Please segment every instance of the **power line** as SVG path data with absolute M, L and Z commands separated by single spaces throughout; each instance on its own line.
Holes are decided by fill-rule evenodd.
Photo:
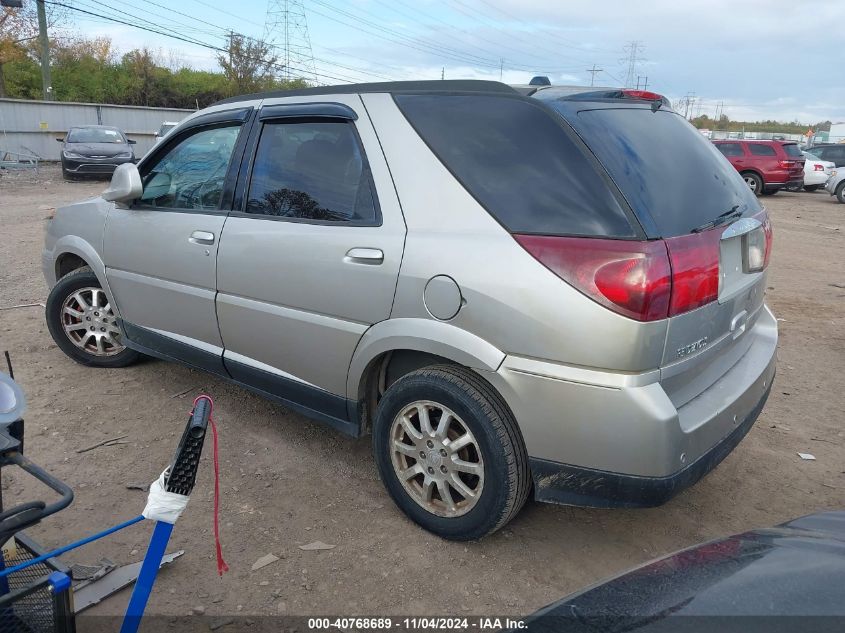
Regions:
M 104 19 L 114 23 L 120 23 L 141 30 L 158 34 L 167 37 L 219 52 L 227 53 L 228 49 L 211 44 L 183 37 L 110 16 L 105 15 L 83 9 L 62 3 L 55 0 L 44 0 L 45 3 L 57 6 L 98 18 Z M 354 79 L 343 78 L 336 75 L 332 75 L 316 72 L 315 74 L 320 77 L 335 81 L 339 81 L 343 83 L 356 83 Z M 277 63 L 270 63 L 267 65 L 277 68 L 281 68 L 281 65 Z M 304 72 L 302 68 L 292 67 L 290 69 L 299 72 Z M 265 63 L 268 63 L 268 59 L 254 58 Z

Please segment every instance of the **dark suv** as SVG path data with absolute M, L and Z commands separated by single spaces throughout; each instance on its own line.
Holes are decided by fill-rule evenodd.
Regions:
M 797 143 L 788 141 L 760 140 L 718 140 L 713 141 L 718 150 L 725 156 L 742 176 L 749 187 L 756 195 L 777 193 L 780 189 L 800 189 L 803 185 L 803 170 L 805 161 Z
M 837 143 L 835 144 L 826 144 L 813 146 L 807 150 L 823 160 L 835 163 L 836 167 L 845 167 L 845 143 Z

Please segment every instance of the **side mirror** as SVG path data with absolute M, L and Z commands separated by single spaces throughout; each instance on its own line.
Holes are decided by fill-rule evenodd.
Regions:
M 136 140 L 132 139 L 127 139 L 128 144 L 133 145 L 134 145 L 138 142 Z
M 55 140 L 61 143 L 64 143 L 65 139 L 63 138 L 58 138 L 58 136 Z
M 141 196 L 143 188 L 139 172 L 135 163 L 125 163 L 118 166 L 114 172 L 109 186 L 102 194 L 103 199 L 114 202 L 123 204 L 128 206 L 132 202 Z

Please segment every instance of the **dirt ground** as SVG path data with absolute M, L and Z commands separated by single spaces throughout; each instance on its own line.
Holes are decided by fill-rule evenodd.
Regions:
M 195 393 L 206 391 L 215 397 L 222 471 L 221 529 L 225 557 L 232 570 L 221 579 L 216 576 L 212 533 L 212 471 L 210 446 L 206 449 L 195 493 L 171 540 L 171 550 L 184 549 L 186 554 L 160 575 L 147 613 L 183 615 L 201 607 L 207 615 L 341 614 L 415 614 L 419 615 L 526 614 L 572 591 L 650 559 L 706 539 L 781 522 L 811 512 L 844 507 L 845 471 L 845 207 L 823 192 L 778 194 L 764 199 L 774 220 L 775 249 L 769 276 L 768 301 L 780 324 L 779 367 L 771 398 L 750 434 L 712 474 L 662 507 L 642 510 L 594 510 L 530 503 L 508 527 L 480 542 L 456 545 L 419 530 L 392 505 L 378 478 L 368 439 L 351 440 L 243 390 L 181 366 L 150 360 L 124 370 L 85 369 L 66 358 L 49 338 L 41 307 L 5 309 L 18 304 L 45 301 L 47 290 L 39 267 L 43 228 L 50 208 L 99 193 L 105 183 L 64 183 L 55 167 L 44 167 L 39 175 L 5 173 L 0 179 L 0 349 L 11 351 L 16 376 L 30 400 L 26 426 L 27 455 L 73 486 L 77 497 L 70 508 L 29 531 L 32 536 L 53 547 L 141 513 L 147 495 L 126 485 L 151 482 L 168 463 Z M 67 556 L 68 561 L 94 562 L 104 555 L 121 564 L 141 559 L 151 528 L 143 523 Z M 23 478 L 4 472 L 4 496 L 8 505 L 39 491 L 23 485 Z M 94 613 L 121 614 L 128 598 L 126 590 L 95 608 Z M 78 449 L 123 434 L 125 443 L 78 453 Z M 318 540 L 337 546 L 327 551 L 303 551 L 297 547 Z M 253 572 L 252 563 L 269 552 L 281 559 Z M 816 455 L 816 461 L 801 461 L 798 451 Z

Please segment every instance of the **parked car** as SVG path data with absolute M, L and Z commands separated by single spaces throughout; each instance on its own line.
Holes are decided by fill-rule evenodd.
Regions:
M 161 125 L 158 131 L 155 136 L 155 144 L 157 144 L 173 129 L 179 124 L 179 122 L 171 121 L 164 121 Z
M 834 144 L 825 144 L 815 145 L 807 150 L 811 152 L 823 160 L 835 163 L 836 167 L 845 167 L 845 143 L 838 143 Z
M 829 177 L 831 169 L 835 167 L 834 163 L 828 161 L 824 161 L 808 151 L 803 151 L 802 154 L 805 158 L 804 173 L 804 189 L 811 192 L 823 187 Z
M 700 479 L 727 455 L 750 429 L 766 400 L 775 373 L 776 321 L 763 302 L 772 235 L 768 215 L 730 164 L 658 94 L 619 90 L 574 93 L 547 87 L 527 97 L 497 82 L 433 81 L 338 86 L 252 95 L 226 100 L 187 118 L 138 164 L 121 166 L 103 196 L 58 209 L 47 231 L 42 263 L 50 292 L 46 310 L 49 332 L 63 352 L 85 366 L 120 367 L 148 354 L 207 370 L 354 436 L 372 434 L 375 459 L 384 484 L 399 507 L 418 524 L 448 539 L 475 539 L 499 528 L 517 513 L 531 491 L 541 501 L 604 507 L 656 506 Z
M 55 139 L 62 144 L 61 157 L 62 174 L 65 179 L 70 179 L 75 176 L 94 176 L 111 175 L 117 166 L 126 163 L 133 163 L 135 159 L 133 146 L 137 142 L 126 137 L 122 131 L 114 127 L 95 125 L 71 127 L 65 137 Z
M 752 192 L 758 195 L 776 193 L 782 189 L 800 189 L 804 183 L 803 171 L 805 162 L 797 143 L 789 141 L 745 140 L 714 140 L 713 144 L 730 162 L 741 175 Z
M 538 611 L 524 620 L 516 631 L 586 633 L 682 631 L 689 633 L 709 633 L 716 631 L 783 633 L 795 631 L 829 631 L 832 623 L 841 621 L 845 613 L 842 589 L 845 584 L 845 512 L 833 511 L 810 515 L 770 528 L 758 529 L 701 544 L 651 562 L 575 593 Z
M 830 175 L 825 185 L 825 189 L 841 203 L 845 204 L 845 169 L 838 168 L 831 170 Z

